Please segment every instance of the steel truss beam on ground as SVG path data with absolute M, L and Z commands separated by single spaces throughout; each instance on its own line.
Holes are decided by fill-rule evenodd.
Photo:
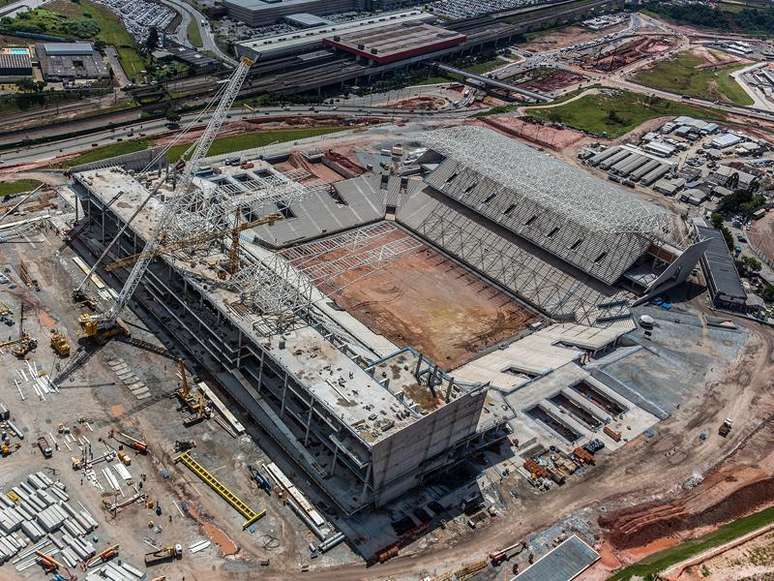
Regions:
M 234 290 L 240 293 L 242 303 L 258 318 L 254 320 L 254 327 L 259 333 L 272 334 L 285 330 L 290 322 L 301 317 L 317 302 L 325 298 L 324 291 L 330 295 L 384 267 L 398 257 L 420 250 L 423 246 L 422 242 L 392 224 L 380 223 L 321 240 L 307 243 L 286 250 L 281 253 L 267 253 L 239 272 L 230 283 Z M 343 285 L 337 282 L 342 275 L 357 271 L 359 276 Z M 271 322 L 279 322 L 281 329 Z

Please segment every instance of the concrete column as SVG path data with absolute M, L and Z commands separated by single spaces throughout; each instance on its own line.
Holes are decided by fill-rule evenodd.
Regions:
M 258 377 L 259 393 L 262 388 L 262 380 L 264 361 L 264 357 L 265 355 L 263 350 L 260 350 L 259 368 L 258 373 Z
M 287 389 L 288 380 L 288 376 L 286 372 L 285 375 L 283 387 L 281 404 L 280 417 L 284 415 L 286 395 Z
M 307 447 L 312 420 L 314 403 L 314 398 L 311 398 L 309 405 L 309 409 L 306 426 L 304 441 L 304 447 Z
M 452 390 L 454 383 L 454 379 L 452 376 L 449 380 L 449 381 L 445 396 L 445 401 L 448 402 L 450 401 L 450 397 L 452 392 Z
M 242 338 L 242 334 L 241 329 L 238 329 L 238 337 L 237 354 L 236 367 L 239 368 L 241 364 L 241 360 Z M 259 393 L 260 391 L 260 384 L 259 386 Z
M 338 455 L 338 449 L 339 449 L 337 445 L 334 445 L 334 454 L 331 468 L 330 472 L 330 476 L 333 477 L 335 474 L 336 467 Z
M 419 356 L 415 370 L 414 375 L 414 376 L 418 378 L 421 365 L 423 361 L 423 356 L 420 352 Z
M 367 469 L 366 476 L 364 480 L 361 495 L 361 502 L 364 501 L 367 491 L 368 484 L 370 479 L 372 467 L 372 463 L 369 463 Z

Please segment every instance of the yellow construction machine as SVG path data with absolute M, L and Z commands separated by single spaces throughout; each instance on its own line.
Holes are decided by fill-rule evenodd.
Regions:
M 50 342 L 52 350 L 59 356 L 63 358 L 70 356 L 70 352 L 71 350 L 70 345 L 65 336 L 60 332 L 56 330 L 52 330 L 51 338 Z

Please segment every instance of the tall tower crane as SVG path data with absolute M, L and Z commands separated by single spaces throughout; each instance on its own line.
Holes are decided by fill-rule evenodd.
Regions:
M 198 141 L 178 183 L 178 194 L 168 199 L 164 206 L 160 217 L 153 229 L 138 260 L 135 264 L 120 293 L 106 312 L 98 314 L 83 313 L 79 319 L 80 324 L 87 336 L 100 340 L 106 340 L 114 336 L 128 333 L 126 327 L 120 322 L 119 317 L 134 293 L 152 261 L 158 253 L 162 237 L 173 222 L 177 214 L 191 204 L 191 189 L 193 178 L 199 162 L 206 154 L 225 120 L 226 116 L 238 94 L 250 68 L 254 62 L 250 59 L 243 58 L 229 81 L 221 99 L 203 133 Z

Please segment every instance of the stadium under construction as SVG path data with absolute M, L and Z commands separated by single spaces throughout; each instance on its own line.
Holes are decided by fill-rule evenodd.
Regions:
M 298 483 L 333 513 L 352 519 L 399 501 L 472 457 L 496 450 L 498 457 L 533 454 L 536 445 L 571 450 L 595 438 L 613 449 L 623 444 L 613 428 L 618 421 L 638 434 L 659 419 L 660 411 L 619 392 L 581 365 L 613 348 L 634 326 L 631 307 L 687 280 L 707 242 L 688 241 L 685 226 L 667 212 L 551 156 L 488 129 L 466 126 L 427 132 L 412 143 L 388 144 L 347 157 L 317 144 L 284 150 L 253 150 L 209 159 L 195 171 L 193 195 L 179 214 L 134 296 L 134 309 L 162 340 L 193 358 L 307 476 Z M 75 247 L 92 263 L 117 236 L 100 271 L 108 281 L 121 286 L 175 187 L 175 170 L 164 163 L 143 174 L 116 165 L 74 172 L 74 186 L 82 211 Z M 372 556 L 384 544 L 375 536 L 360 543 L 359 552 Z M 356 535 L 343 520 L 338 524 L 348 537 Z

